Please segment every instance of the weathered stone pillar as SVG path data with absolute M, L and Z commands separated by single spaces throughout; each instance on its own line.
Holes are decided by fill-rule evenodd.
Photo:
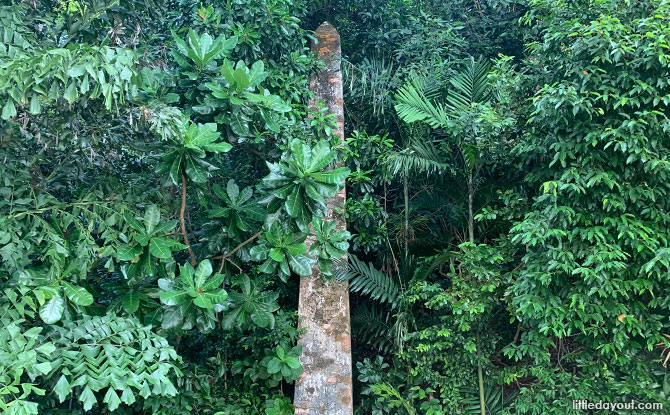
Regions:
M 325 279 L 315 263 L 312 269 L 312 277 L 301 277 L 299 297 L 299 327 L 307 329 L 298 343 L 304 347 L 300 360 L 305 372 L 295 384 L 295 415 L 353 415 L 349 298 L 347 282 Z M 313 110 L 318 102 L 323 101 L 331 114 L 335 114 L 337 127 L 335 133 L 340 140 L 344 140 L 344 130 L 342 76 L 340 70 L 341 47 L 339 34 L 333 26 L 326 21 L 315 32 L 318 44 L 312 44 L 312 50 L 326 65 L 310 83 L 310 88 L 315 95 L 311 104 Z M 325 220 L 337 221 L 337 230 L 346 230 L 345 218 L 336 212 L 336 208 L 343 205 L 346 199 L 345 188 L 336 197 L 327 199 L 328 214 Z M 314 239 L 310 237 L 306 242 L 309 248 Z

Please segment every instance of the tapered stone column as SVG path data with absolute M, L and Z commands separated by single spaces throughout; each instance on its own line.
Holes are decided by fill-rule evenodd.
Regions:
M 353 415 L 349 298 L 348 282 L 325 279 L 315 263 L 312 269 L 312 277 L 301 277 L 299 297 L 299 327 L 307 329 L 298 343 L 304 347 L 300 360 L 305 372 L 295 384 L 295 415 Z M 344 120 L 342 78 L 340 67 L 341 48 L 339 35 L 333 26 L 326 21 L 316 31 L 315 36 L 319 42 L 312 45 L 312 51 L 327 65 L 310 82 L 310 88 L 315 95 L 311 104 L 313 110 L 318 102 L 323 101 L 331 114 L 335 114 L 337 127 L 335 133 L 337 138 L 344 141 Z M 343 206 L 346 199 L 345 188 L 337 196 L 327 199 L 328 215 L 323 219 L 337 222 L 337 230 L 346 230 L 345 216 L 337 213 L 336 208 Z M 311 236 L 306 242 L 308 247 L 315 241 Z

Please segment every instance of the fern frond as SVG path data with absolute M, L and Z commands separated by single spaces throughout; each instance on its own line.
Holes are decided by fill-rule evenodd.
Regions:
M 334 274 L 336 279 L 349 281 L 349 288 L 351 292 L 356 292 L 369 297 L 383 304 L 390 304 L 393 309 L 397 306 L 401 291 L 396 281 L 390 276 L 361 261 L 353 255 L 349 255 L 349 262 L 339 261 L 335 269 Z

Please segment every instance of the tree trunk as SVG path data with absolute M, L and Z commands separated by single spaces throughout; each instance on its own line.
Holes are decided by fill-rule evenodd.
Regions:
M 304 348 L 300 360 L 305 372 L 295 384 L 295 415 L 353 415 L 349 301 L 348 284 L 342 281 L 325 279 L 315 263 L 310 277 L 302 277 L 300 282 L 299 303 L 299 328 L 306 329 L 299 342 Z M 311 106 L 315 110 L 317 102 L 324 101 L 330 112 L 336 115 L 335 137 L 344 140 L 343 94 L 340 67 L 341 48 L 339 35 L 333 26 L 325 22 L 314 32 L 319 44 L 312 44 L 312 50 L 326 65 L 310 83 L 310 88 L 314 94 Z M 323 219 L 337 222 L 337 230 L 346 230 L 345 216 L 336 212 L 336 208 L 344 205 L 346 194 L 344 189 L 333 198 L 327 199 L 328 215 Z M 308 251 L 315 238 L 312 235 L 307 240 Z

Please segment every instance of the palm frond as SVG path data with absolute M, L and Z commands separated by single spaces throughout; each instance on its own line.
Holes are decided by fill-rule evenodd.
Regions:
M 392 60 L 388 60 L 382 56 L 365 57 L 361 62 L 355 65 L 347 60 L 343 59 L 341 67 L 344 83 L 345 91 L 351 99 L 364 103 L 366 106 L 371 105 L 373 115 L 384 114 L 385 108 L 388 107 L 390 94 L 389 87 L 395 71 Z
M 342 261 L 338 261 L 334 271 L 334 275 L 336 279 L 349 281 L 349 288 L 351 292 L 356 292 L 369 297 L 383 304 L 389 304 L 394 309 L 397 305 L 400 297 L 401 291 L 395 279 L 388 275 L 361 261 L 353 255 L 349 255 L 349 262 Z
M 488 384 L 485 387 L 485 397 L 486 413 L 490 415 L 498 415 L 502 413 L 504 409 L 509 407 L 518 394 L 515 393 L 506 395 L 501 386 Z M 479 399 L 479 390 L 475 387 L 461 387 L 461 393 L 464 397 L 461 402 L 464 406 L 465 414 L 481 414 L 481 407 Z
M 447 99 L 447 105 L 451 110 L 459 107 L 470 106 L 476 103 L 483 104 L 489 101 L 493 95 L 489 84 L 488 77 L 490 70 L 490 65 L 481 59 L 475 60 L 472 56 L 469 61 L 460 72 L 453 76 L 450 81 L 454 89 L 450 90 Z
M 382 352 L 387 353 L 393 349 L 395 345 L 394 340 L 394 323 L 391 313 L 379 306 L 372 304 L 362 303 L 351 312 L 351 319 L 352 331 L 355 339 L 362 341 L 371 347 Z
M 446 126 L 448 119 L 447 109 L 440 103 L 434 104 L 427 96 L 424 88 L 421 84 L 418 79 L 413 79 L 398 90 L 395 96 L 397 103 L 395 107 L 399 117 L 404 121 L 408 123 L 419 121 L 424 121 L 429 124 L 432 128 L 438 128 Z
M 454 253 L 446 250 L 441 253 L 433 257 L 431 261 L 417 268 L 414 273 L 413 279 L 418 280 L 424 280 L 432 274 L 433 272 L 446 263 L 452 258 L 454 257 Z
M 389 153 L 384 159 L 383 163 L 387 176 L 394 176 L 400 173 L 407 176 L 411 172 L 416 172 L 427 173 L 443 171 L 449 169 L 449 165 L 441 161 L 441 158 L 438 154 L 436 149 L 430 142 L 414 140 L 409 146 L 399 151 Z

